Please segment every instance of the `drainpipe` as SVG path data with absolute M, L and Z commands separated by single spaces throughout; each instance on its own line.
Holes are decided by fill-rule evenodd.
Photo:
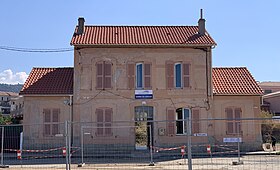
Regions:
M 69 111 L 70 115 L 69 120 L 71 124 L 71 147 L 73 143 L 73 123 L 72 125 L 73 119 L 73 95 L 69 95 L 69 104 L 70 110 Z

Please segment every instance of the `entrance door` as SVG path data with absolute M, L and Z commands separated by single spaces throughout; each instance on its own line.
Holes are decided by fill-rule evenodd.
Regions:
M 152 124 L 153 116 L 153 107 L 151 106 L 139 106 L 135 107 L 135 124 L 136 128 L 135 129 L 135 148 L 138 150 L 145 150 L 149 148 L 150 146 L 150 141 L 151 141 L 153 145 L 153 122 Z

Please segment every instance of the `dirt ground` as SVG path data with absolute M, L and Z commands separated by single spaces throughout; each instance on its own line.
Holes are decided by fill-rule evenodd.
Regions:
M 271 153 L 267 155 L 252 155 L 242 156 L 238 162 L 238 157 L 222 158 L 198 158 L 192 159 L 192 169 L 195 170 L 250 170 L 252 169 L 257 170 L 261 170 L 265 169 L 270 170 L 280 170 L 280 155 Z M 155 162 L 154 166 L 149 166 L 149 163 L 140 163 L 138 164 L 134 163 L 128 164 L 130 163 L 114 164 L 101 164 L 103 163 L 95 164 L 86 164 L 82 167 L 78 167 L 76 163 L 71 165 L 71 170 L 86 170 L 90 169 L 97 170 L 119 170 L 117 169 L 124 170 L 148 170 L 153 169 L 158 170 L 156 169 L 165 170 L 177 170 L 184 169 L 184 170 L 188 169 L 187 159 L 179 159 L 177 160 L 167 161 Z M 18 165 L 9 167 L 10 170 L 16 170 L 23 169 L 21 170 L 38 169 L 42 170 L 44 169 L 48 170 L 49 169 L 58 169 L 56 170 L 66 169 L 65 164 L 61 164 L 53 165 L 25 165 L 24 166 Z M 233 161 L 235 163 L 237 162 L 244 163 L 239 165 L 233 165 Z

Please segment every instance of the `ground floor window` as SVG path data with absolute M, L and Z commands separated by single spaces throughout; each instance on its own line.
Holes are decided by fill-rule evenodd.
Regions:
M 194 109 L 186 108 L 179 108 L 175 110 L 174 108 L 167 108 L 167 117 L 166 115 L 167 120 L 167 124 L 166 128 L 167 130 L 167 134 L 170 136 L 172 136 L 176 134 L 179 135 L 184 134 L 188 134 L 188 130 L 190 130 L 190 134 L 199 133 L 200 133 L 200 109 L 198 108 L 192 108 Z M 188 120 L 190 120 L 189 123 L 191 123 L 191 129 L 188 129 Z
M 44 125 L 43 135 L 46 136 L 53 136 L 57 134 L 59 134 L 59 121 L 60 113 L 60 109 L 55 108 L 53 109 L 45 108 L 47 109 L 43 109 L 43 113 L 44 117 L 43 121 Z
M 180 109 L 176 109 L 176 134 L 187 134 L 188 132 L 188 120 L 191 119 L 191 113 L 190 109 L 186 108 L 178 108 Z
M 112 127 L 111 129 L 112 123 L 112 116 L 113 112 L 112 108 L 97 108 L 96 111 L 97 128 L 96 136 L 112 136 Z
M 226 126 L 226 130 L 227 134 L 238 134 L 242 133 L 241 126 L 241 120 L 240 120 L 242 112 L 241 108 L 235 107 L 229 107 L 225 109 L 226 119 L 227 117 Z

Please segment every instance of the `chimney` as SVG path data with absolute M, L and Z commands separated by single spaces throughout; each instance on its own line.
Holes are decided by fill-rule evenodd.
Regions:
M 77 34 L 79 35 L 84 33 L 84 25 L 85 19 L 83 17 L 79 17 L 78 20 L 78 27 Z
M 205 27 L 205 19 L 203 19 L 203 9 L 200 9 L 200 18 L 198 22 L 198 25 L 199 31 L 197 32 L 201 35 L 205 35 L 206 30 Z

